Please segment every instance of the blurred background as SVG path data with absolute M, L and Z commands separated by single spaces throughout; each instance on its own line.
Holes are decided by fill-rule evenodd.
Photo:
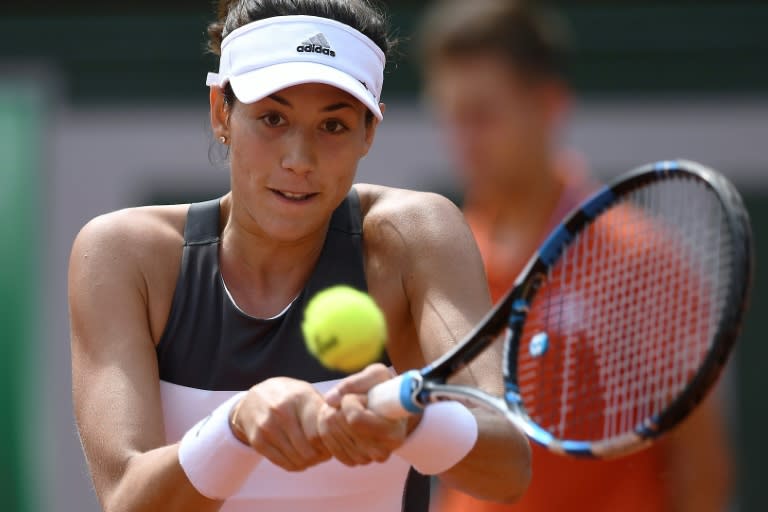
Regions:
M 85 466 L 72 415 L 66 287 L 69 248 L 79 228 L 93 216 L 119 208 L 152 203 L 187 202 L 222 194 L 228 187 L 226 164 L 215 150 L 208 126 L 205 72 L 217 69 L 215 58 L 205 53 L 205 29 L 215 10 L 208 0 L 135 1 L 120 3 L 40 0 L 24 4 L 5 2 L 0 7 L 0 295 L 0 407 L 0 502 L 4 511 L 99 511 Z M 760 315 L 768 306 L 768 283 L 763 262 L 768 250 L 768 39 L 768 3 L 753 1 L 586 1 L 554 3 L 569 23 L 574 50 L 568 73 L 578 95 L 566 141 L 579 149 L 596 175 L 606 178 L 655 159 L 686 157 L 718 168 L 735 182 L 744 195 L 753 220 L 758 263 L 752 302 L 745 329 L 722 389 L 728 404 L 730 433 L 739 466 L 733 511 L 768 511 L 768 492 L 762 475 L 768 455 L 768 402 L 761 393 L 768 362 L 768 320 Z M 362 163 L 357 180 L 395 186 L 439 191 L 455 197 L 456 181 L 421 93 L 421 78 L 413 50 L 424 2 L 386 1 L 402 42 L 400 59 L 389 65 L 383 97 L 389 108 L 372 153 Z

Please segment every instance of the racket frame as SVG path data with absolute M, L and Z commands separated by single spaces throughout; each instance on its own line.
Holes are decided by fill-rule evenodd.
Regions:
M 534 441 L 556 453 L 589 458 L 614 458 L 642 449 L 660 435 L 680 423 L 702 401 L 721 373 L 739 333 L 747 306 L 753 271 L 753 251 L 749 218 L 740 196 L 731 183 L 720 174 L 698 163 L 680 159 L 647 164 L 622 175 L 603 187 L 570 213 L 549 236 L 529 261 L 508 292 L 454 348 L 420 370 L 411 370 L 373 389 L 368 401 L 375 404 L 389 404 L 389 416 L 403 416 L 421 411 L 428 403 L 443 400 L 457 400 L 471 406 L 479 406 L 503 415 Z M 518 386 L 516 371 L 522 331 L 530 305 L 547 274 L 567 246 L 604 211 L 630 192 L 652 182 L 683 174 L 706 185 L 713 191 L 723 207 L 728 228 L 736 241 L 741 241 L 732 263 L 733 278 L 724 312 L 709 350 L 697 372 L 685 389 L 662 413 L 641 422 L 633 430 L 604 441 L 559 440 L 537 424 L 526 411 Z M 503 399 L 471 387 L 447 384 L 447 379 L 465 367 L 502 334 L 504 338 L 503 375 L 505 389 Z

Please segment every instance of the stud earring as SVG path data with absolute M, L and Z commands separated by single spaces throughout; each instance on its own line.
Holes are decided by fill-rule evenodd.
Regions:
M 219 137 L 219 142 L 222 144 L 226 144 L 227 140 L 227 137 L 222 135 L 222 136 Z

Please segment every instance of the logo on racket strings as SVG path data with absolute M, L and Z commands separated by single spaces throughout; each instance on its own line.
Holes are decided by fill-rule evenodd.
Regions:
M 542 356 L 546 352 L 548 348 L 549 342 L 548 336 L 546 332 L 539 332 L 531 338 L 529 346 L 529 352 L 532 357 L 538 357 Z

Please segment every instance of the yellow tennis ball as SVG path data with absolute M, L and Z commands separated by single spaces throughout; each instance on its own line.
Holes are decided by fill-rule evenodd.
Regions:
M 382 353 L 387 337 L 386 321 L 382 312 L 373 299 L 366 293 L 345 285 L 338 285 L 326 289 L 316 294 L 310 301 L 305 309 L 302 329 L 308 350 L 326 367 L 350 373 L 357 371 L 378 360 Z

